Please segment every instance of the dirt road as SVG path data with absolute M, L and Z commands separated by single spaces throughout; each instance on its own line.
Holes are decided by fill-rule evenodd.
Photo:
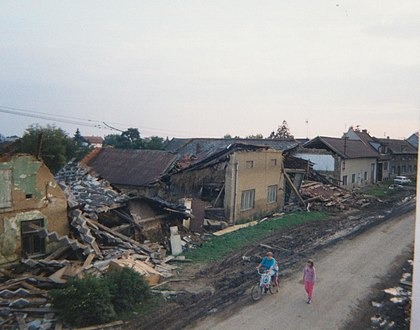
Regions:
M 268 295 L 261 301 L 237 311 L 232 315 L 217 314 L 213 317 L 209 316 L 192 329 L 335 329 L 344 327 L 345 322 L 350 319 L 359 302 L 368 298 L 370 290 L 391 268 L 394 262 L 399 256 L 412 248 L 414 240 L 414 226 L 415 222 L 414 213 L 410 213 L 397 219 L 381 224 L 350 240 L 345 240 L 312 256 L 316 264 L 318 281 L 315 290 L 313 304 L 307 305 L 303 287 L 299 282 L 302 273 L 297 273 L 282 282 L 279 294 L 272 296 Z

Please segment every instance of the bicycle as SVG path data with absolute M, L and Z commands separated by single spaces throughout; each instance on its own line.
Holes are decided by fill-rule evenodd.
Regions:
M 277 274 L 274 282 L 271 280 L 272 274 L 270 271 L 260 272 L 260 269 L 257 269 L 258 274 L 260 275 L 260 279 L 259 283 L 255 284 L 251 290 L 251 296 L 254 301 L 261 299 L 263 295 L 269 292 L 273 294 L 278 291 L 278 281 Z

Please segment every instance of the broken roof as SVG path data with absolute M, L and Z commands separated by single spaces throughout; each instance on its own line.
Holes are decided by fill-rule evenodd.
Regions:
M 87 165 L 100 176 L 114 185 L 133 186 L 147 186 L 156 182 L 172 168 L 176 160 L 176 155 L 168 152 L 156 150 L 140 150 L 126 149 L 100 148 L 98 152 L 89 154 L 84 160 Z
M 188 164 L 184 163 L 184 164 L 179 171 L 197 169 L 225 161 L 230 154 L 237 151 L 252 151 L 272 149 L 267 146 L 261 146 L 250 144 L 235 143 L 227 146 L 227 147 L 217 149 L 207 153 L 203 153 L 191 160 Z M 274 150 L 278 152 L 278 150 Z
M 89 174 L 86 168 L 74 161 L 70 161 L 56 174 L 55 178 L 65 193 L 70 207 L 80 206 L 82 210 L 89 212 L 93 211 L 98 213 L 101 212 L 118 207 L 127 202 L 128 197 L 115 191 L 106 180 L 101 180 Z
M 305 144 L 304 147 L 307 148 L 326 149 L 331 151 L 335 153 L 344 158 L 378 158 L 379 154 L 371 147 L 367 145 L 361 140 L 352 140 L 345 138 L 338 138 L 326 137 L 318 136 Z
M 218 150 L 224 149 L 230 145 L 237 144 L 260 146 L 264 146 L 281 151 L 287 151 L 296 147 L 300 144 L 293 139 L 285 140 L 287 139 L 251 139 L 229 138 L 226 139 L 222 138 L 218 139 L 212 138 L 197 138 L 185 139 L 173 138 L 166 147 L 167 151 L 175 152 L 181 155 L 196 155 L 205 152 L 210 154 Z

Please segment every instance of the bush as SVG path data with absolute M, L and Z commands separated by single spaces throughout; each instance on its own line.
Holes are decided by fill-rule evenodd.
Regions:
M 138 307 L 140 303 L 151 297 L 151 291 L 148 285 L 141 275 L 129 268 L 124 268 L 120 271 L 116 270 L 111 270 L 103 278 L 96 278 L 91 276 L 83 279 L 72 279 L 65 288 L 51 291 L 52 303 L 54 308 L 61 319 L 67 323 L 78 327 L 104 323 L 111 321 L 121 316 L 132 312 Z
M 149 287 L 141 275 L 130 268 L 124 268 L 120 271 L 116 270 L 112 270 L 107 273 L 104 280 L 107 282 L 107 286 L 110 290 L 111 294 L 111 300 L 115 310 L 117 313 L 133 311 L 137 305 L 151 297 L 151 292 Z
M 77 326 L 85 326 L 109 322 L 117 316 L 111 301 L 111 294 L 109 289 L 104 280 L 100 278 L 91 277 L 87 277 L 83 279 L 73 279 L 69 282 L 68 286 L 63 289 L 53 290 L 50 293 L 52 297 L 52 303 L 54 308 L 61 319 L 70 324 Z

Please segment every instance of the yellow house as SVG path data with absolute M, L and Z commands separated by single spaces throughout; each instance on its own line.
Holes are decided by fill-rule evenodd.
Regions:
M 282 209 L 284 201 L 283 155 L 280 151 L 261 146 L 238 144 L 234 144 L 194 163 L 190 166 L 172 175 L 170 181 L 171 192 L 179 196 L 190 197 L 199 197 L 207 201 L 209 206 L 217 207 L 223 211 L 225 218 L 231 225 L 269 214 Z

